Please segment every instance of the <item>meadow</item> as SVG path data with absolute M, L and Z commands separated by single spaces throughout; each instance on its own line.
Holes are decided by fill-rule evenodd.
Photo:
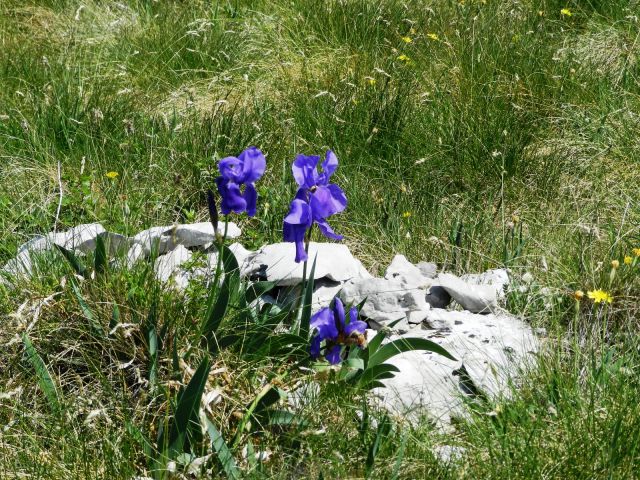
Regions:
M 518 281 L 508 297 L 508 309 L 547 331 L 545 352 L 509 398 L 470 406 L 471 416 L 443 434 L 426 421 L 416 426 L 367 408 L 362 390 L 346 389 L 332 377 L 292 368 L 287 355 L 248 355 L 236 349 L 221 349 L 211 362 L 223 400 L 210 414 L 224 446 L 199 452 L 212 454 L 202 467 L 211 478 L 538 478 L 637 478 L 640 467 L 640 344 L 638 337 L 640 269 L 640 95 L 640 4 L 635 0 L 209 0 L 3 0 L 0 4 L 0 262 L 4 265 L 31 236 L 95 221 L 126 235 L 147 227 L 209 220 L 206 191 L 214 186 L 218 160 L 256 144 L 266 155 L 268 171 L 258 185 L 258 216 L 233 218 L 243 228 L 242 242 L 249 248 L 282 240 L 282 221 L 296 188 L 289 171 L 294 154 L 334 150 L 341 163 L 335 177 L 349 198 L 348 208 L 330 222 L 371 272 L 381 272 L 397 252 L 460 274 L 507 266 Z M 186 296 L 158 288 L 150 265 L 116 270 L 80 286 L 82 303 L 71 286 L 72 268 L 62 260 L 14 290 L 0 284 L 0 478 L 199 478 L 178 460 L 175 473 L 157 469 L 156 438 L 170 416 L 181 370 L 193 376 L 198 363 L 158 363 L 154 388 L 147 388 L 149 360 L 133 337 L 100 338 L 91 328 L 87 316 L 108 327 L 117 304 L 120 322 L 136 325 L 153 315 L 180 349 L 203 312 L 207 291 L 195 284 Z M 290 391 L 313 380 L 322 383 L 318 394 L 296 421 L 245 425 L 247 405 L 258 406 L 266 384 Z M 432 451 L 443 444 L 463 447 L 460 458 L 442 463 Z M 586 292 L 605 290 L 613 299 L 595 304 Z M 135 376 L 118 367 L 125 359 L 135 361 Z M 54 405 L 45 393 L 57 391 Z M 220 327 L 233 332 L 231 319 Z

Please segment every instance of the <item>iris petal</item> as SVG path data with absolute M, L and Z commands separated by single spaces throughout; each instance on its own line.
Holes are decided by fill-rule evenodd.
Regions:
M 318 156 L 307 156 L 300 154 L 298 154 L 295 159 L 292 168 L 293 175 L 298 185 L 309 189 L 316 185 L 318 176 L 317 169 L 317 165 L 320 159 Z
M 216 180 L 219 192 L 222 198 L 221 205 L 221 212 L 226 215 L 232 212 L 241 213 L 245 211 L 247 204 L 240 191 L 239 185 L 231 181 L 227 181 L 222 177 L 218 177 Z
M 316 336 L 312 338 L 310 346 L 310 354 L 313 359 L 315 359 L 319 358 L 320 354 L 320 345 L 322 340 L 319 335 L 316 335 Z
M 248 216 L 251 217 L 255 216 L 256 212 L 257 198 L 257 192 L 253 183 L 247 183 L 245 186 L 244 199 L 246 203 L 246 211 Z
M 242 171 L 242 163 L 239 158 L 233 157 L 228 157 L 221 159 L 218 165 L 222 177 L 229 181 L 232 181 L 237 183 L 241 183 L 243 174 Z
M 333 311 L 328 307 L 322 309 L 312 316 L 310 322 L 311 329 L 316 329 L 318 333 L 316 334 L 323 340 L 335 340 L 338 336 L 339 332 L 336 327 L 336 323 Z
M 336 345 L 332 347 L 325 353 L 325 357 L 328 362 L 333 365 L 340 363 L 341 359 L 341 351 L 342 347 L 340 345 Z
M 309 202 L 312 210 L 314 219 L 325 218 L 344 210 L 347 202 L 343 192 L 340 188 L 334 185 L 330 185 L 326 186 L 319 186 L 312 194 Z
M 344 238 L 342 235 L 336 234 L 324 218 L 316 222 L 322 234 L 326 237 L 335 240 L 341 240 Z
M 262 152 L 257 147 L 249 147 L 240 154 L 239 158 L 242 168 L 242 178 L 240 183 L 249 183 L 254 182 L 261 178 L 266 169 L 266 160 Z
M 344 331 L 345 327 L 345 311 L 344 306 L 339 297 L 335 297 L 334 301 L 334 305 L 333 309 L 335 317 L 335 323 L 339 331 Z
M 323 182 L 322 183 L 326 185 L 332 175 L 338 167 L 338 160 L 336 155 L 330 149 L 326 153 L 325 159 L 322 165 L 323 172 L 322 177 Z

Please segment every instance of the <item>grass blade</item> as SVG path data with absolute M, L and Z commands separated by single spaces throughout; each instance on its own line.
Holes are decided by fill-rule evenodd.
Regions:
M 27 335 L 23 333 L 22 338 L 27 358 L 32 367 L 34 368 L 39 385 L 44 393 L 51 408 L 56 413 L 60 411 L 59 396 L 54 382 L 43 360 L 38 353 Z
M 170 427 L 167 448 L 168 457 L 172 459 L 183 452 L 185 442 L 188 436 L 189 430 L 195 426 L 199 427 L 198 423 L 200 403 L 204 389 L 211 366 L 210 360 L 207 355 L 202 361 L 198 367 L 192 378 L 178 400 L 174 417 Z M 164 438 L 160 438 L 159 450 L 163 451 L 165 447 L 164 442 Z
M 215 426 L 208 418 L 205 418 L 206 427 L 208 434 L 223 470 L 228 478 L 236 480 L 241 478 L 241 472 L 236 463 L 232 453 L 218 429 Z
M 103 329 L 99 323 L 96 319 L 92 311 L 86 302 L 76 283 L 73 281 L 71 281 L 71 285 L 75 295 L 77 299 L 81 309 L 84 316 L 89 322 L 91 328 L 94 333 L 101 337 L 104 335 Z
M 83 277 L 87 277 L 87 268 L 72 251 L 65 248 L 57 244 L 54 244 L 56 248 L 60 251 L 77 274 Z
M 108 265 L 108 258 L 107 251 L 104 239 L 102 235 L 98 235 L 96 238 L 96 247 L 94 257 L 94 271 L 98 274 L 104 273 L 107 269 Z

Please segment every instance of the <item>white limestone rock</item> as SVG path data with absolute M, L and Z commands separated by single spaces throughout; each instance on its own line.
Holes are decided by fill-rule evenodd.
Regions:
M 90 224 L 82 224 L 63 232 L 50 233 L 45 236 L 37 236 L 19 247 L 18 254 L 27 251 L 43 251 L 51 249 L 55 244 L 70 250 L 76 250 L 85 253 L 93 251 L 95 248 L 97 236 L 106 232 L 103 226 L 97 222 Z
M 316 280 L 324 278 L 339 282 L 355 278 L 367 278 L 371 277 L 360 261 L 356 259 L 345 245 L 334 243 L 318 243 L 312 242 L 309 247 L 309 259 L 307 275 L 309 274 L 314 260 L 317 254 L 316 268 L 314 277 Z M 249 262 L 248 270 L 264 275 L 268 281 L 276 281 L 279 286 L 299 285 L 303 277 L 303 263 L 295 263 L 295 244 L 286 242 L 267 245 L 261 248 Z
M 432 279 L 436 278 L 438 268 L 436 264 L 431 262 L 420 262 L 416 264 L 416 266 L 424 277 Z
M 466 274 L 459 277 L 465 282 L 472 285 L 486 285 L 491 286 L 496 290 L 496 294 L 499 299 L 505 298 L 505 289 L 510 283 L 510 277 L 507 269 L 493 269 L 479 274 Z
M 164 255 L 158 257 L 155 263 L 154 269 L 157 279 L 161 282 L 166 283 L 176 274 L 181 272 L 180 266 L 191 259 L 193 254 L 185 246 L 179 245 L 170 252 Z M 180 286 L 184 285 L 184 281 L 180 281 Z
M 154 244 L 158 241 L 158 254 L 163 254 L 174 249 L 177 245 L 181 245 L 187 248 L 203 246 L 215 241 L 215 236 L 213 226 L 210 222 L 202 222 L 200 223 L 153 227 L 138 233 L 133 237 L 133 241 L 143 246 L 146 255 L 150 253 Z M 227 238 L 231 239 L 240 236 L 241 231 L 235 223 L 229 221 L 228 225 Z M 220 234 L 224 233 L 225 223 L 219 222 L 218 229 Z
M 425 300 L 425 291 L 417 288 L 407 289 L 400 279 L 362 278 L 349 281 L 344 284 L 340 297 L 346 303 L 357 304 L 367 299 L 361 311 L 362 316 L 376 323 L 378 327 L 387 324 L 392 321 L 409 317 L 413 323 L 418 323 L 424 319 L 429 308 Z
M 404 255 L 396 255 L 387 269 L 384 278 L 388 280 L 399 280 L 404 287 L 411 289 L 418 289 L 416 288 L 426 289 L 431 286 L 432 280 L 424 276 L 419 268 L 408 261 Z
M 437 354 L 418 351 L 405 352 L 387 361 L 400 369 L 394 378 L 383 380 L 385 387 L 373 390 L 375 394 L 390 411 L 407 416 L 416 422 L 421 414 L 427 414 L 441 428 L 447 429 L 452 417 L 467 415 L 462 400 L 464 395 L 469 393 L 469 380 L 481 391 L 492 398 L 508 398 L 511 392 L 510 387 L 524 369 L 535 362 L 535 354 L 540 348 L 540 343 L 530 327 L 519 318 L 505 314 L 478 315 L 467 311 L 450 311 L 439 309 L 431 309 L 422 328 L 413 328 L 406 335 L 389 337 L 389 341 L 404 337 L 417 337 L 426 338 L 439 344 L 455 357 L 455 362 Z M 468 380 L 460 371 L 468 375 Z
M 436 283 L 447 291 L 456 302 L 464 309 L 474 313 L 487 313 L 496 311 L 497 307 L 497 298 L 496 287 L 489 285 L 472 285 L 462 280 L 458 277 L 452 274 L 446 273 L 440 273 L 437 278 Z

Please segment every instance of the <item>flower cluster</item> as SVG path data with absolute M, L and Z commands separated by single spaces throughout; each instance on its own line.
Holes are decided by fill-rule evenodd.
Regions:
M 348 319 L 341 300 L 336 296 L 332 307 L 325 307 L 312 316 L 310 325 L 316 332 L 311 342 L 310 350 L 312 358 L 317 359 L 323 356 L 330 364 L 334 365 L 340 362 L 343 346 L 354 346 L 363 347 L 366 339 L 365 332 L 367 325 L 364 321 L 358 320 L 358 313 L 357 308 L 353 307 L 349 310 Z
M 322 167 L 322 172 L 318 172 L 317 166 L 320 160 L 318 156 L 297 155 L 292 168 L 294 178 L 299 187 L 294 199 L 291 203 L 288 215 L 284 218 L 283 235 L 285 242 L 294 242 L 296 246 L 295 262 L 306 261 L 308 257 L 304 243 L 307 232 L 315 223 L 323 235 L 330 239 L 341 240 L 343 236 L 336 234 L 327 222 L 327 218 L 344 210 L 347 205 L 347 199 L 341 188 L 328 182 L 338 166 L 338 159 L 332 151 L 327 151 Z
M 342 236 L 335 233 L 327 221 L 329 217 L 344 210 L 347 205 L 347 199 L 341 188 L 330 182 L 331 177 L 338 167 L 338 160 L 335 154 L 328 150 L 319 170 L 320 156 L 297 155 L 293 163 L 292 172 L 298 188 L 283 223 L 283 236 L 285 241 L 295 243 L 296 250 L 295 261 L 302 262 L 308 259 L 305 242 L 309 241 L 309 234 L 314 223 L 325 237 L 336 240 L 342 240 Z M 256 215 L 257 195 L 255 184 L 262 176 L 266 169 L 266 159 L 257 147 L 249 147 L 237 157 L 226 157 L 219 162 L 220 176 L 216 178 L 216 185 L 221 198 L 221 210 L 223 214 L 246 212 L 250 216 Z M 311 343 L 311 356 L 316 359 L 322 355 L 332 364 L 340 363 L 342 347 L 351 345 L 364 346 L 366 323 L 358 320 L 358 310 L 352 307 L 347 318 L 342 302 L 336 297 L 332 308 L 325 308 L 316 313 L 311 320 L 311 326 L 316 332 Z
M 255 147 L 249 147 L 237 157 L 226 157 L 219 162 L 219 169 L 221 174 L 216 180 L 217 187 L 222 199 L 221 206 L 222 213 L 226 215 L 232 212 L 239 214 L 245 212 L 251 217 L 256 214 L 257 193 L 254 183 L 261 178 L 266 168 L 266 160 L 261 151 Z M 240 188 L 244 186 L 244 193 Z

